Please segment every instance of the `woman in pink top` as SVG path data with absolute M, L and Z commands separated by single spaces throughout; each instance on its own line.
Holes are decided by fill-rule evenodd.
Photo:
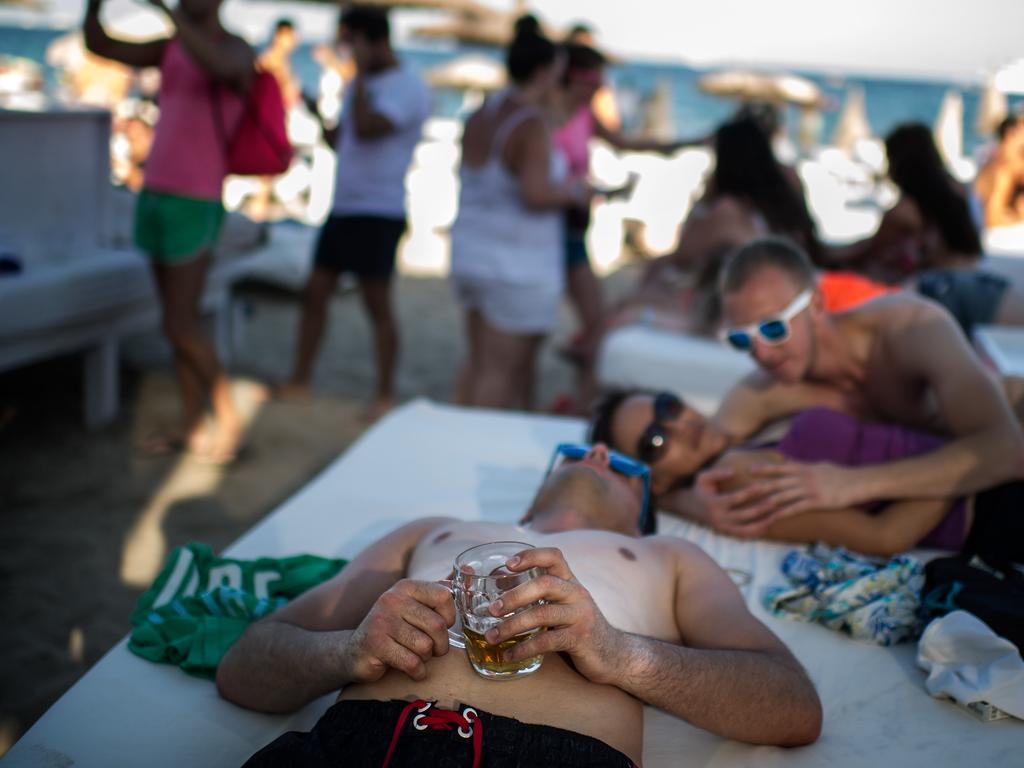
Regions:
M 181 429 L 169 436 L 149 440 L 143 447 L 152 454 L 186 447 L 207 462 L 225 464 L 234 458 L 241 439 L 242 426 L 230 393 L 230 383 L 211 343 L 202 330 L 199 305 L 205 277 L 225 214 L 220 201 L 226 170 L 226 143 L 242 115 L 243 103 L 254 69 L 254 54 L 246 42 L 224 30 L 219 19 L 220 0 L 183 0 L 172 10 L 160 0 L 149 0 L 170 18 L 176 30 L 172 37 L 139 44 L 113 39 L 105 32 L 99 17 L 102 0 L 89 0 L 83 29 L 87 48 L 94 54 L 137 68 L 161 67 L 160 113 L 136 211 L 135 242 L 151 259 L 162 308 L 164 332 L 172 346 L 183 403 Z M 202 427 L 207 398 L 211 401 L 216 423 L 216 433 L 209 440 Z
M 594 111 L 594 98 L 603 85 L 606 59 L 599 51 L 585 44 L 570 42 L 565 45 L 567 65 L 555 110 L 555 117 L 560 126 L 553 135 L 553 145 L 565 158 L 568 163 L 570 178 L 586 183 L 589 175 L 589 143 L 593 137 L 599 138 L 619 150 L 639 152 L 648 151 L 669 155 L 694 142 L 664 142 L 655 140 L 627 138 L 615 128 L 606 125 Z M 588 205 L 566 209 L 565 267 L 568 293 L 582 327 L 577 338 L 566 352 L 581 364 L 578 386 L 580 403 L 588 403 L 592 397 L 594 386 L 590 369 L 594 350 L 602 335 L 604 310 L 600 285 L 590 266 L 585 239 L 591 212 Z M 628 195 L 632 189 L 632 183 L 619 189 L 605 192 L 605 196 Z

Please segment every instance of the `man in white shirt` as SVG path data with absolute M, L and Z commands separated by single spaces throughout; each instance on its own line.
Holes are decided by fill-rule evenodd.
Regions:
M 390 44 L 387 14 L 377 9 L 355 7 L 343 12 L 339 24 L 339 40 L 350 48 L 357 74 L 348 87 L 338 130 L 325 133 L 336 150 L 338 163 L 333 211 L 322 229 L 315 251 L 314 269 L 306 285 L 294 367 L 289 382 L 281 391 L 286 396 L 308 396 L 312 369 L 322 337 L 328 303 L 340 274 L 345 271 L 356 276 L 363 304 L 373 328 L 377 371 L 376 393 L 368 415 L 375 418 L 392 408 L 394 369 L 398 348 L 398 333 L 390 297 L 396 249 L 405 228 L 405 174 L 430 108 L 430 92 L 420 78 L 401 67 Z

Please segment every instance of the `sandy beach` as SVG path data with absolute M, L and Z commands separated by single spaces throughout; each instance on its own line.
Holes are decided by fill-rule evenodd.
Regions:
M 258 382 L 279 381 L 289 367 L 299 304 L 296 296 L 247 288 L 241 293 L 247 304 L 245 339 L 231 366 L 238 400 L 249 424 L 247 449 L 234 466 L 214 469 L 182 456 L 144 458 L 134 449 L 141 438 L 173 423 L 177 402 L 168 352 L 156 333 L 126 343 L 122 372 L 122 411 L 115 425 L 89 433 L 80 422 L 81 368 L 79 357 L 63 358 L 0 375 L 0 602 L 0 690 L 4 691 L 0 723 L 0 755 L 58 698 L 130 629 L 127 616 L 173 546 L 200 540 L 221 551 L 345 450 L 367 427 L 360 419 L 371 387 L 372 367 L 367 328 L 354 293 L 337 296 L 333 302 L 328 339 L 314 379 L 315 396 L 308 404 L 260 400 Z M 461 318 L 445 279 L 403 276 L 395 284 L 404 342 L 397 386 L 401 401 L 420 396 L 447 402 L 463 349 Z M 572 391 L 572 370 L 554 354 L 554 343 L 567 337 L 575 324 L 566 306 L 559 329 L 543 355 L 537 402 L 548 403 L 559 393 Z M 635 269 L 626 267 L 603 280 L 611 296 L 631 284 Z

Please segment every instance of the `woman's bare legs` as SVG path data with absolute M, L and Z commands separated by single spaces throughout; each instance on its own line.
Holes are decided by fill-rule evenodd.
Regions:
M 148 450 L 158 454 L 174 446 L 186 447 L 191 451 L 201 451 L 207 446 L 203 423 L 205 411 L 206 397 L 203 385 L 196 371 L 172 345 L 176 377 L 182 400 L 181 414 L 178 429 L 165 437 L 159 436 L 148 442 Z M 152 261 L 152 268 L 162 308 L 174 299 L 166 295 L 170 281 L 165 275 L 172 267 Z
M 518 404 L 528 402 L 532 396 L 532 381 L 526 385 L 526 375 L 532 376 L 536 357 L 543 335 L 539 334 L 526 335 L 509 333 L 496 329 L 481 317 L 479 325 L 480 354 L 472 401 L 476 406 L 499 408 L 510 408 Z
M 464 316 L 464 329 L 467 346 L 467 352 L 466 359 L 460 368 L 457 376 L 453 401 L 458 405 L 472 405 L 475 386 L 478 373 L 481 350 L 480 327 L 483 320 L 478 309 L 469 309 Z
M 234 458 L 241 439 L 242 425 L 230 391 L 230 382 L 218 358 L 214 347 L 207 337 L 201 324 L 200 303 L 205 276 L 211 260 L 208 251 L 184 264 L 159 266 L 156 271 L 163 314 L 163 330 L 174 351 L 183 406 L 183 420 L 195 419 L 197 410 L 201 419 L 202 408 L 208 397 L 214 412 L 216 434 L 208 450 L 202 453 L 212 462 L 225 463 Z

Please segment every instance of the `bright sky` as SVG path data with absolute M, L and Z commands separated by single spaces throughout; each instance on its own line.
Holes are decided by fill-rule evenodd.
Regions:
M 548 21 L 563 24 L 589 17 L 604 45 L 624 53 L 679 58 L 701 64 L 735 61 L 893 74 L 917 74 L 975 78 L 1024 55 L 1024 0 L 537 0 L 535 6 Z
M 564 27 L 577 20 L 588 20 L 597 31 L 600 43 L 617 54 L 681 60 L 700 65 L 739 63 L 896 75 L 939 76 L 973 81 L 1024 55 L 1024 0 L 700 0 L 535 0 L 526 3 L 544 20 Z M 259 40 L 274 19 L 283 14 L 296 17 L 305 36 L 317 36 L 334 13 L 323 5 L 313 8 L 302 3 L 229 0 L 225 6 L 228 22 Z M 59 25 L 75 24 L 81 17 L 84 0 L 42 0 L 50 10 L 42 16 L 0 7 L 0 23 L 29 19 L 37 25 L 43 18 Z M 422 13 L 403 12 L 396 17 L 397 27 L 403 30 L 423 20 Z M 111 0 L 111 10 L 120 13 L 146 5 L 142 0 Z M 512 8 L 515 0 L 478 0 L 499 8 Z

